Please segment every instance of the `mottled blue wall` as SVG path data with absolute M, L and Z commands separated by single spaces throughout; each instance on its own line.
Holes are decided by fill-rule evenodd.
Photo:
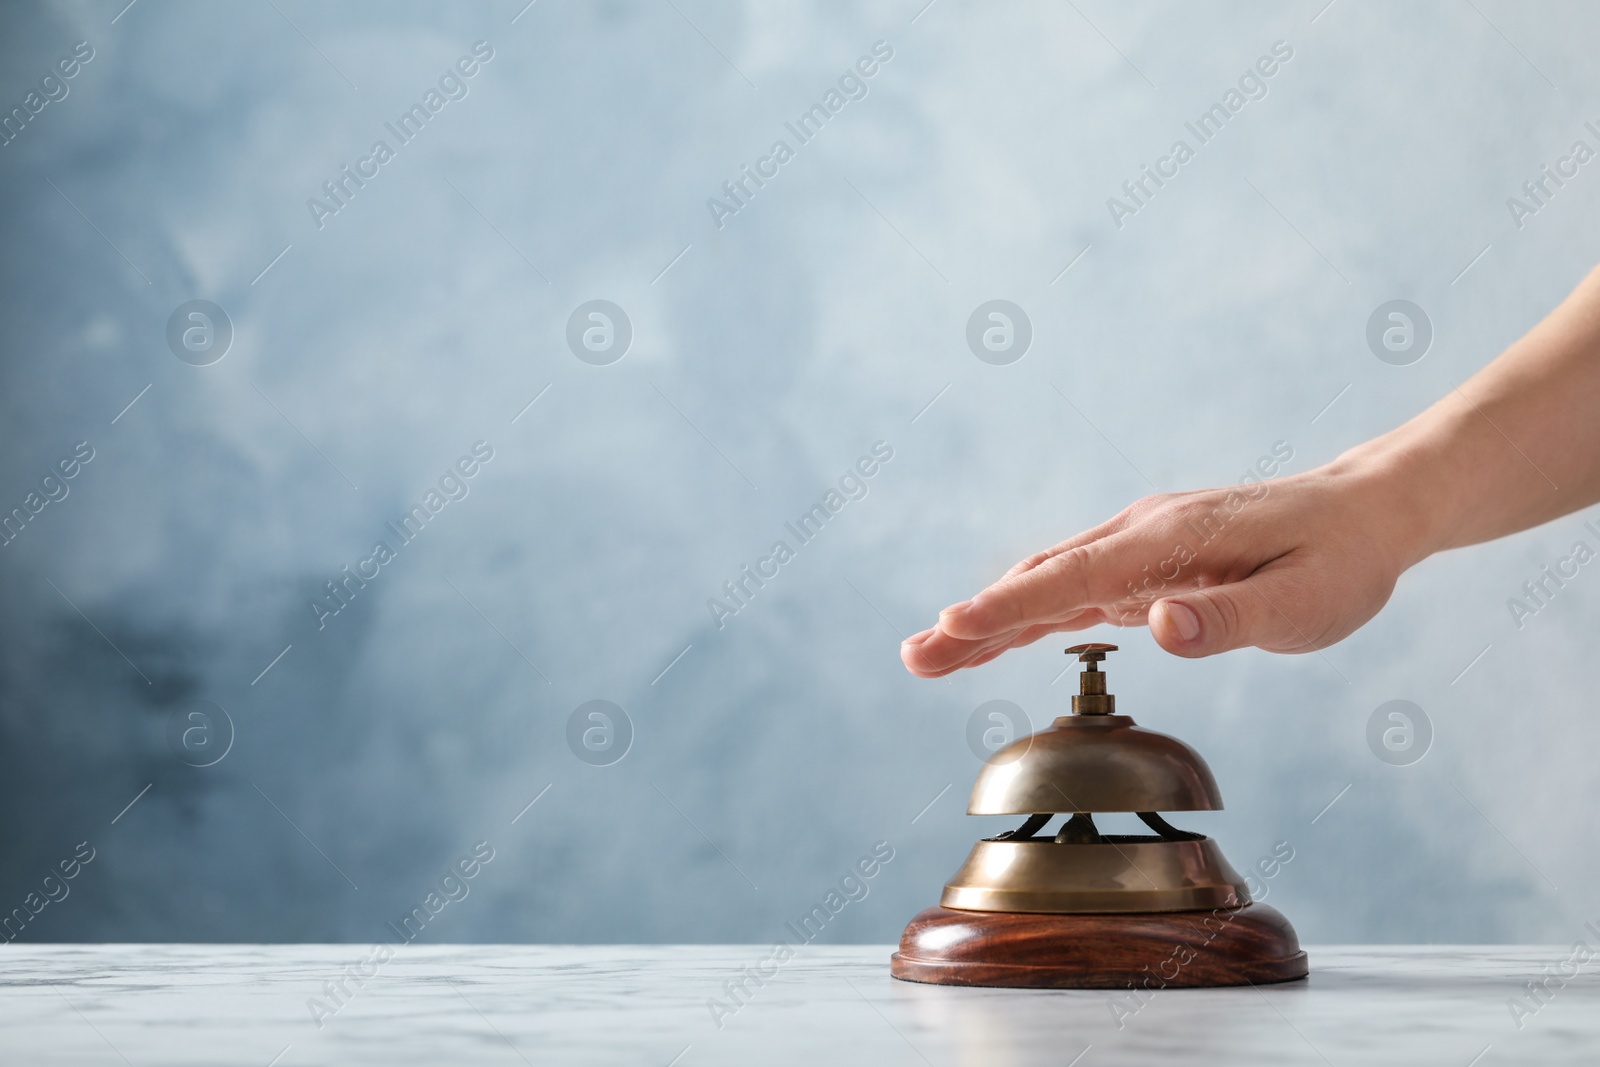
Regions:
M 1599 10 L 1577 3 L 1115 5 L 574 3 L 452 5 L 184 4 L 98 0 L 4 11 L 0 108 L 23 108 L 0 152 L 4 221 L 0 507 L 27 513 L 0 553 L 0 912 L 57 894 L 17 935 L 30 939 L 371 941 L 421 902 L 480 841 L 494 852 L 421 935 L 431 940 L 772 941 L 882 841 L 893 853 L 825 938 L 889 941 L 993 823 L 964 816 L 973 709 L 1007 699 L 1041 725 L 1067 705 L 1060 639 L 941 683 L 906 675 L 897 643 L 1020 557 L 1105 518 L 1142 493 L 1232 482 L 1281 441 L 1303 471 L 1419 410 L 1530 327 L 1596 260 L 1600 163 L 1588 163 L 1535 214 L 1515 219 L 1506 200 L 1600 124 Z M 1599 574 L 1586 571 L 1519 629 L 1505 601 L 1586 533 L 1580 517 L 1421 565 L 1371 626 L 1321 655 L 1178 661 L 1128 630 L 1110 676 L 1123 709 L 1198 746 L 1216 770 L 1229 810 L 1179 821 L 1216 835 L 1241 869 L 1287 840 L 1296 854 L 1270 886 L 1307 941 L 1563 940 L 1595 913 Z M 1425 358 L 1401 367 L 1377 359 L 1364 337 L 1373 309 L 1398 297 L 1422 306 L 1434 330 Z M 1374 708 L 1410 699 L 1432 722 L 1431 750 L 1407 767 L 1380 762 L 1366 741 Z M 994 298 L 1022 307 L 1033 333 L 1023 359 L 997 366 L 968 349 L 968 316 Z M 575 350 L 568 319 L 591 299 L 620 306 L 632 331 L 626 354 Z M 1279 43 L 1289 54 L 1206 144 L 1186 130 Z M 1194 154 L 1129 213 L 1107 205 L 1182 138 Z M 881 443 L 871 477 L 847 478 L 836 515 L 806 544 L 788 530 Z M 625 709 L 626 756 L 600 767 L 605 721 L 572 714 L 594 699 Z M 168 321 L 194 299 L 221 307 L 233 337 L 219 360 L 220 319 Z M 739 607 L 723 587 L 765 558 L 770 578 Z M 433 501 L 438 510 L 407 544 L 388 524 Z M 787 126 L 820 102 L 831 117 L 803 143 Z M 94 852 L 69 881 L 43 879 L 83 843 Z M 735 202 L 722 189 L 749 166 L 770 176 Z M 368 573 L 336 615 L 324 584 Z M 409 140 L 388 129 L 415 105 L 427 119 Z

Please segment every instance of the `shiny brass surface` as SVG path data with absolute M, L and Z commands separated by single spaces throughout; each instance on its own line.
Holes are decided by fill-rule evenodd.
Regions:
M 1173 737 L 1136 726 L 1132 718 L 1124 715 L 1078 715 L 1056 719 L 1049 728 L 995 751 L 981 768 L 970 798 L 968 813 L 978 815 L 1092 812 L 1166 812 L 1223 809 L 1217 784 L 1208 766 L 1195 750 Z
M 1073 698 L 1074 715 L 1056 719 L 1049 728 L 993 752 L 980 772 L 969 802 L 969 815 L 1217 810 L 1224 806 L 1209 768 L 1196 751 L 1175 738 L 1136 726 L 1131 717 L 1114 714 L 1115 698 L 1106 689 L 1106 674 L 1097 667 L 1117 645 L 1093 643 L 1072 646 L 1065 651 L 1087 665 L 1080 677 L 1080 694 Z
M 1178 841 L 1123 838 L 1100 844 L 1058 844 L 1050 839 L 1019 841 L 980 840 L 945 888 L 940 903 L 947 908 L 981 911 L 1044 913 L 1141 913 L 1241 907 L 1251 901 L 1247 887 L 1210 838 Z

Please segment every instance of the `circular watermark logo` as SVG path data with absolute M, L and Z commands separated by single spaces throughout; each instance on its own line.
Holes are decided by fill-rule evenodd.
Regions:
M 1021 307 L 1009 300 L 989 300 L 978 306 L 969 317 L 966 329 L 966 337 L 970 349 L 980 360 L 991 365 L 1002 366 L 1013 364 L 1022 358 L 1030 347 L 1033 334 L 1031 321 Z
M 979 760 L 990 761 L 994 754 L 1017 740 L 1030 737 L 1033 731 L 1027 714 L 1019 705 L 1003 699 L 989 700 L 975 708 L 969 717 L 966 730 L 966 737 L 969 748 Z M 1025 754 L 1029 746 L 1024 745 L 1008 753 L 998 763 L 1011 763 Z
M 166 340 L 173 354 L 185 363 L 199 367 L 208 366 L 221 360 L 230 349 L 234 334 L 233 325 L 227 313 L 218 305 L 210 301 L 197 299 L 180 304 L 170 315 L 166 325 Z
M 1423 709 L 1411 701 L 1396 698 L 1379 705 L 1372 713 L 1367 722 L 1366 737 L 1369 748 L 1378 759 L 1391 766 L 1409 766 L 1421 760 L 1429 750 L 1434 736 L 1431 721 Z
M 192 767 L 203 768 L 219 763 L 229 752 L 234 740 L 234 726 L 226 710 L 211 701 L 197 700 L 185 704 L 174 710 L 168 718 L 166 732 L 169 748 L 180 761 Z
M 1367 322 L 1366 337 L 1370 349 L 1378 359 L 1393 366 L 1406 366 L 1421 360 L 1430 348 L 1433 337 L 1433 327 L 1427 313 L 1417 304 L 1409 300 L 1395 299 L 1379 305 L 1372 313 Z
M 579 705 L 569 716 L 566 732 L 568 747 L 578 759 L 592 766 L 608 766 L 621 760 L 630 751 L 634 732 L 631 719 L 619 705 L 607 700 L 595 699 Z
M 578 306 L 569 317 L 566 328 L 566 337 L 570 350 L 583 362 L 596 366 L 610 365 L 622 359 L 630 347 L 633 333 L 630 319 L 623 309 L 611 301 L 597 299 L 588 301 Z

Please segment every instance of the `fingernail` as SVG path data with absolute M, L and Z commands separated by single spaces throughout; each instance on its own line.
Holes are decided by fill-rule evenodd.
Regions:
M 959 613 L 964 610 L 973 602 L 969 600 L 948 606 L 939 613 L 941 618 L 954 614 Z
M 1192 642 L 1199 636 L 1201 627 L 1199 617 L 1193 609 L 1179 601 L 1169 600 L 1164 602 L 1167 615 L 1177 630 L 1180 637 L 1186 643 Z

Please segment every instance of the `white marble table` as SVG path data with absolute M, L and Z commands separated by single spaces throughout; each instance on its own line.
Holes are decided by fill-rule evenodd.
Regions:
M 0 946 L 0 1063 L 9 1065 L 92 1064 L 236 1064 L 257 1067 L 315 1064 L 635 1064 L 686 1067 L 711 1064 L 1051 1065 L 1089 1067 L 1115 1063 L 1429 1064 L 1600 1063 L 1600 959 L 1549 992 L 1519 1030 L 1506 1002 L 1528 994 L 1524 984 L 1570 956 L 1570 947 L 1311 947 L 1311 980 L 1279 987 L 1160 992 L 1119 1027 L 1109 993 L 955 989 L 898 983 L 887 976 L 888 947 L 807 947 L 756 986 L 719 1028 L 707 1003 L 714 998 L 733 1008 L 722 983 L 771 955 L 763 946 L 403 946 L 373 969 L 368 946 L 10 945 Z M 318 1027 L 307 1001 L 338 1009 Z M 347 972 L 345 995 L 324 986 Z

